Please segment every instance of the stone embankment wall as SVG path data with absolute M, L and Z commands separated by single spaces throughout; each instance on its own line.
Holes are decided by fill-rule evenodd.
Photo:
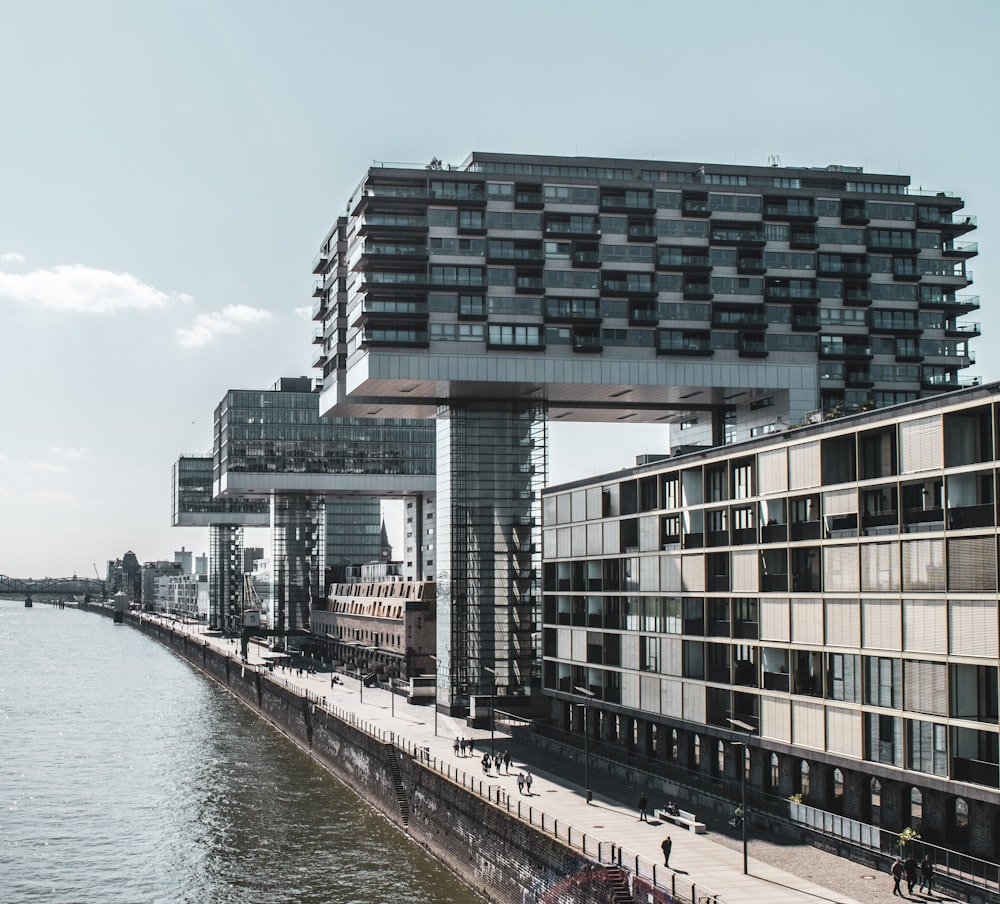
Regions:
M 476 791 L 434 769 L 428 753 L 396 736 L 377 737 L 362 728 L 354 714 L 328 707 L 284 683 L 281 677 L 244 665 L 235 655 L 216 650 L 197 638 L 173 631 L 168 625 L 132 613 L 126 622 L 176 653 L 224 687 L 309 753 L 314 759 L 490 902 L 513 904 L 634 904 L 621 870 L 597 864 L 557 838 L 483 798 Z M 103 606 L 80 606 L 107 615 Z M 656 901 L 668 900 L 657 893 Z

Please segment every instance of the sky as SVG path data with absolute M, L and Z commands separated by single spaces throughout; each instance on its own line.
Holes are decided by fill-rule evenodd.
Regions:
M 131 549 L 142 561 L 173 558 L 174 549 L 207 550 L 207 530 L 170 527 L 170 472 L 179 454 L 211 451 L 213 410 L 229 388 L 268 388 L 281 376 L 312 375 L 311 264 L 323 237 L 372 162 L 460 164 L 472 150 L 767 165 L 774 156 L 787 166 L 861 165 L 868 172 L 909 174 L 915 186 L 959 194 L 979 221 L 980 256 L 971 261 L 984 336 L 972 344 L 979 359 L 969 372 L 990 381 L 1000 378 L 1000 356 L 988 352 L 1000 329 L 993 303 L 998 284 L 1000 186 L 997 174 L 1000 2 L 971 0 L 953 7 L 923 0 L 631 2 L 415 2 L 343 3 L 332 0 L 173 0 L 169 3 L 87 0 L 0 0 L 0 539 L 0 573 L 16 577 L 87 575 Z M 552 425 L 549 476 L 554 484 L 630 466 L 637 454 L 667 450 L 665 427 Z

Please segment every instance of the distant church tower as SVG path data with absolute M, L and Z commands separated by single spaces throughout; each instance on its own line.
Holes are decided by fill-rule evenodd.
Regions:
M 380 562 L 387 563 L 392 561 L 392 547 L 389 541 L 385 523 L 383 518 L 381 526 L 380 557 Z

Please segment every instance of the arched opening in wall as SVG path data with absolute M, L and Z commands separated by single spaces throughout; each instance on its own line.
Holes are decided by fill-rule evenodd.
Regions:
M 777 754 L 772 753 L 770 757 L 769 784 L 769 790 L 773 793 L 778 794 L 780 787 L 780 762 Z
M 950 801 L 946 814 L 946 822 L 949 837 L 955 839 L 957 847 L 964 847 L 968 844 L 969 836 L 969 813 L 968 804 L 963 797 L 956 797 Z M 998 818 L 997 828 L 1000 829 L 1000 812 Z
M 881 797 L 882 789 L 880 781 L 876 778 L 872 778 L 870 785 L 869 817 L 872 825 L 881 826 Z
M 800 764 L 799 777 L 799 791 L 804 801 L 809 797 L 810 791 L 810 766 L 807 760 L 802 760 Z
M 701 769 L 701 742 L 699 734 L 694 734 L 692 741 L 692 767 L 695 769 Z
M 671 759 L 675 761 L 679 760 L 679 742 L 678 731 L 675 729 L 671 729 Z
M 660 748 L 659 741 L 659 726 L 653 722 L 649 727 L 648 735 L 649 743 L 649 754 L 655 758 L 658 754 Z
M 923 818 L 922 801 L 922 793 L 918 787 L 912 787 L 910 791 L 909 810 L 909 826 L 919 830 Z
M 717 778 L 725 775 L 725 767 L 726 763 L 725 750 L 725 744 L 721 739 L 717 743 L 716 755 L 713 773 Z
M 744 776 L 745 780 L 749 781 L 751 777 L 751 752 L 749 746 L 743 745 L 743 760 Z
M 844 792 L 844 777 L 842 771 L 838 768 L 834 768 L 832 774 L 832 805 L 834 812 L 839 814 L 843 812 Z

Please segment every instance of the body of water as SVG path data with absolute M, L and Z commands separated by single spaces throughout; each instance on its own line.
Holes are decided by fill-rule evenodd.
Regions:
M 101 616 L 38 604 L 28 610 L 20 602 L 0 600 L 0 901 L 10 904 L 25 902 L 299 902 L 303 904 L 468 904 L 480 899 L 373 810 L 230 695 L 149 638 Z

